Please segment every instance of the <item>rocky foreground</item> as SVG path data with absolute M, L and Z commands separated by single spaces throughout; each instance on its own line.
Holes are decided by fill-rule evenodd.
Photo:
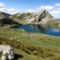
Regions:
M 11 46 L 3 44 L 4 45 L 0 45 L 0 53 L 2 53 L 1 56 L 1 60 L 8 60 L 6 59 L 13 60 L 14 58 L 14 50 Z

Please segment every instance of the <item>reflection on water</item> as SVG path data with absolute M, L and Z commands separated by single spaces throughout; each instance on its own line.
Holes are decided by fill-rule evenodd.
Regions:
M 57 36 L 60 36 L 60 30 L 55 28 L 49 27 L 48 28 L 46 34 Z
M 50 27 L 46 27 L 48 28 L 43 27 L 40 25 L 32 25 L 26 24 L 28 25 L 21 25 L 17 27 L 20 28 L 21 28 L 28 32 L 38 32 L 50 35 L 59 36 L 60 36 L 60 30 L 58 29 L 57 29 Z
M 38 32 L 38 28 L 37 30 L 33 25 L 28 25 L 30 24 L 26 25 L 21 25 L 17 27 L 20 28 L 21 28 L 28 32 Z

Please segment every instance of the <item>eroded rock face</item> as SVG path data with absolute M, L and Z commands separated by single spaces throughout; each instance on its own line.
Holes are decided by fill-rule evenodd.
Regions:
M 14 58 L 14 51 L 12 47 L 8 45 L 0 45 L 0 52 L 2 52 L 2 55 L 1 60 L 7 60 L 8 57 L 9 60 L 13 60 Z
M 10 14 L 2 12 L 0 12 L 0 19 L 6 19 L 10 17 Z
M 45 10 L 40 10 L 42 11 L 31 13 L 27 13 L 17 14 L 12 17 L 16 16 L 14 17 L 16 18 L 21 19 L 23 20 L 19 22 L 22 22 L 23 21 L 29 24 L 45 24 L 49 21 L 54 19 L 52 15 L 47 11 Z M 16 21 L 17 21 L 17 20 L 16 19 Z
M 9 17 L 10 15 L 6 13 L 2 12 L 0 12 L 0 26 L 8 22 Z
M 43 10 L 39 12 L 36 14 L 35 20 L 32 20 L 31 24 L 33 21 L 33 23 L 40 24 L 45 24 L 49 21 L 54 19 L 52 15 L 47 11 L 45 10 Z
M 9 28 L 13 28 L 17 26 L 18 24 L 19 26 L 19 23 L 12 19 L 10 14 L 2 12 L 0 12 L 0 27 Z

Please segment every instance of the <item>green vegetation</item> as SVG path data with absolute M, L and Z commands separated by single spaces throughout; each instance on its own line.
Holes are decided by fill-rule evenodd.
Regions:
M 27 18 L 31 18 L 32 16 L 32 14 L 30 13 L 22 13 L 21 15 L 17 14 L 12 17 L 15 17 L 19 19 L 25 19 L 27 16 Z
M 12 16 L 12 18 L 13 20 L 21 24 L 27 24 L 27 21 L 25 20 L 32 18 L 33 14 L 31 13 L 19 13 Z
M 15 55 L 15 59 L 18 60 L 38 60 L 36 59 L 41 60 L 60 60 L 60 37 L 50 36 L 38 33 L 30 33 L 23 31 L 25 30 L 19 29 L 10 29 L 0 28 L 0 44 L 7 44 L 13 46 L 14 49 L 16 54 Z
M 26 24 L 28 22 L 26 20 L 31 18 L 35 18 L 37 15 L 33 17 L 33 14 L 29 13 L 24 13 L 20 14 L 17 14 L 13 16 L 12 15 L 9 19 L 8 17 L 11 15 L 8 16 L 8 15 L 5 14 L 5 15 L 3 14 L 4 17 L 6 15 L 6 16 L 4 19 L 3 16 L 1 20 L 0 23 L 2 25 L 4 25 L 4 27 L 0 27 L 0 44 L 6 44 L 10 45 L 14 48 L 15 52 L 15 60 L 60 60 L 60 36 L 56 37 L 57 36 L 51 36 L 39 33 L 31 33 L 24 31 L 26 30 L 20 29 L 15 29 L 11 28 L 13 29 L 8 28 L 9 26 L 10 24 L 10 26 L 13 25 L 14 26 L 22 24 Z M 60 20 L 52 20 L 48 22 L 44 27 L 46 26 L 46 28 L 49 26 L 53 26 L 51 27 L 60 29 Z M 47 17 L 53 18 L 52 17 L 49 13 L 44 10 L 43 13 L 43 14 L 37 16 L 39 16 L 38 19 L 39 17 L 38 22 L 40 22 L 40 20 L 42 20 Z M 33 22 L 33 23 L 36 22 L 36 18 Z M 3 53 L 0 53 L 0 57 L 1 55 Z M 43 28 L 40 29 L 44 30 Z M 6 24 L 6 28 L 5 26 Z M 40 28 L 40 26 L 38 27 Z
M 55 19 L 57 20 L 52 20 L 47 23 L 47 26 L 53 26 L 51 27 L 56 28 L 60 29 L 60 19 Z

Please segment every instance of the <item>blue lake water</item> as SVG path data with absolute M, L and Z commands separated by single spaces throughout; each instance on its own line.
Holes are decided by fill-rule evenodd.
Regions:
M 60 30 L 55 28 L 49 27 L 48 28 L 46 32 L 46 34 L 57 36 L 60 36 Z
M 25 30 L 25 31 L 30 32 L 35 32 L 47 34 L 49 35 L 60 36 L 60 30 L 55 28 L 49 27 L 47 27 L 47 29 L 40 27 L 36 26 L 38 27 L 31 25 L 21 25 L 17 27 Z
M 18 28 L 24 29 L 25 31 L 30 32 L 38 32 L 38 28 L 37 30 L 34 26 L 30 25 L 20 25 Z

